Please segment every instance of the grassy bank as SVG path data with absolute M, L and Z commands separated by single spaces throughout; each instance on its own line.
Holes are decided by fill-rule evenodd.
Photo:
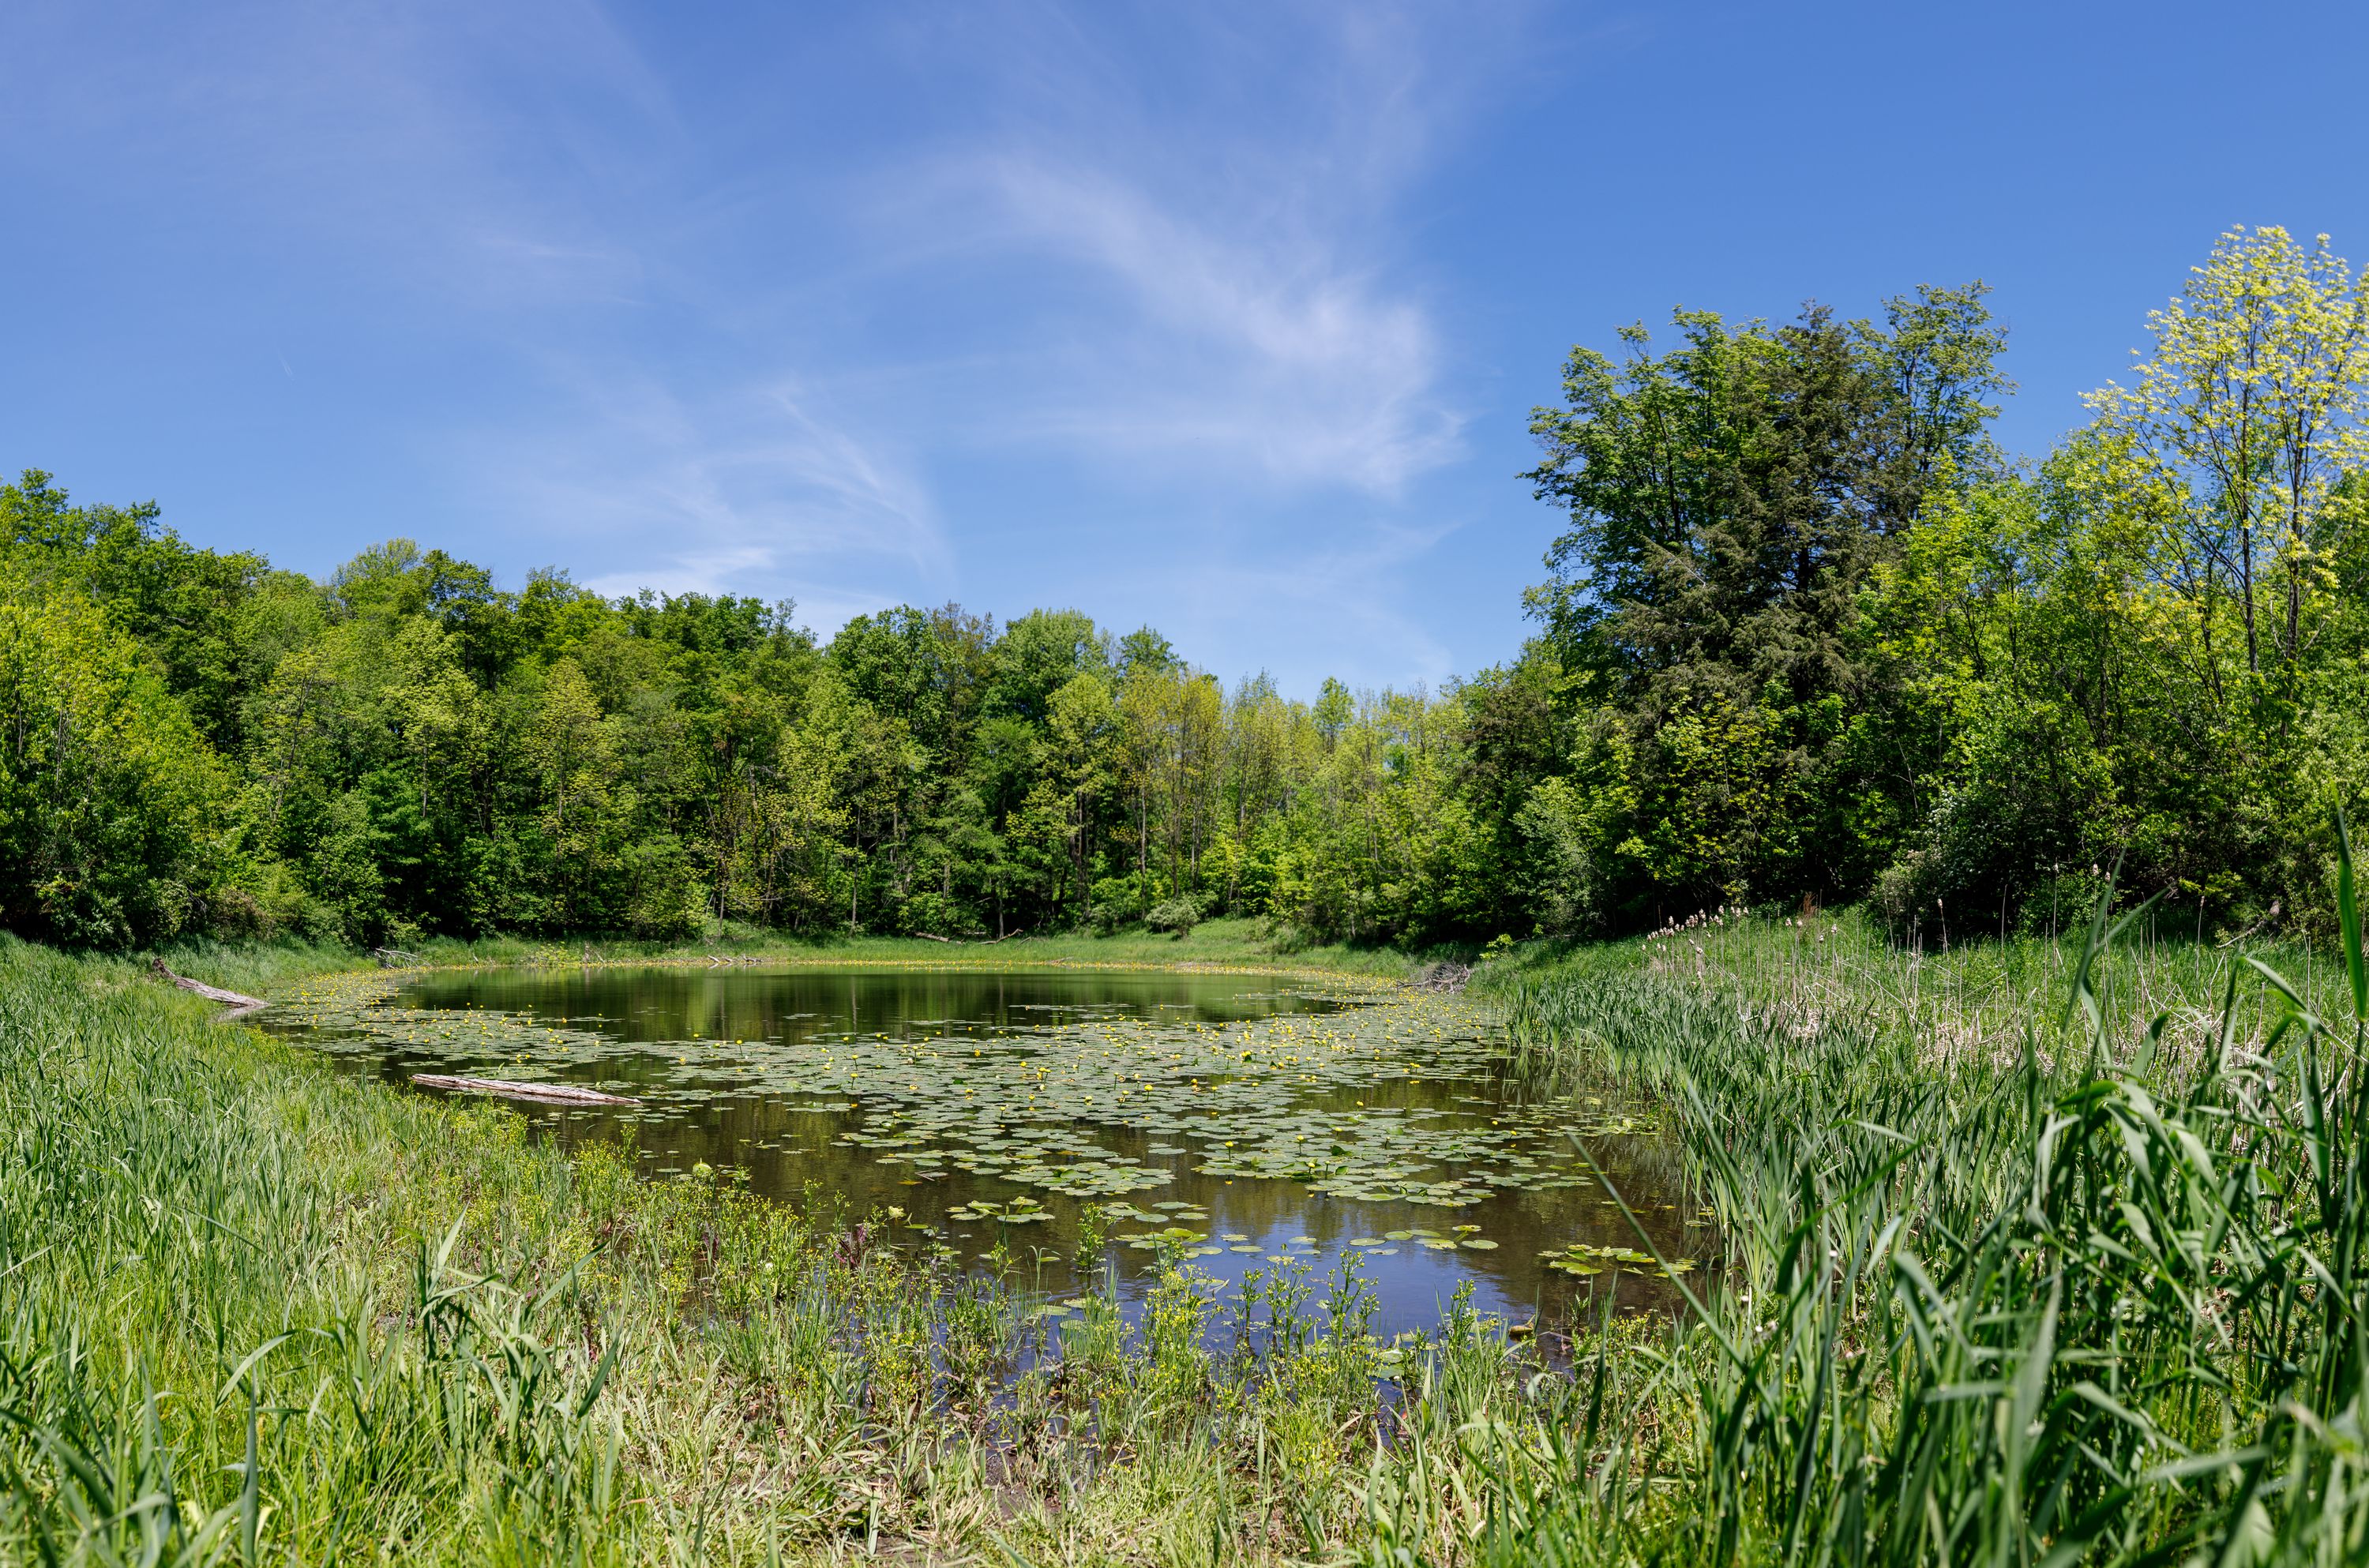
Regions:
M 2369 1561 L 2369 1450 L 2363 1448 L 2369 1297 L 2369 1083 L 2363 1071 L 2369 977 L 2350 913 L 2339 951 L 2245 951 L 2149 937 L 2143 921 L 2067 941 L 1984 943 L 1936 955 L 1900 953 L 1856 920 L 1694 921 L 1639 943 L 1516 962 L 1489 977 L 1518 1042 L 1558 1072 L 1612 1075 L 1670 1104 L 1695 1176 L 1725 1228 L 1733 1267 L 1686 1327 L 1649 1356 L 1654 1423 L 1631 1425 L 1589 1456 L 1587 1484 L 1562 1494 L 1520 1530 L 1521 1553 L 1563 1561 L 1650 1561 L 1659 1550 L 1716 1562 L 2328 1563 Z
M 599 1149 L 567 1157 L 525 1142 L 518 1117 L 354 1082 L 120 964 L 0 945 L 0 1559 L 69 1562 L 768 1562 L 864 1557 L 1000 1562 L 2343 1562 L 2369 1552 L 2361 1305 L 2369 1273 L 2361 1032 L 2369 970 L 2299 951 L 2263 954 L 2295 995 L 2229 951 L 2190 944 L 2021 943 L 1903 955 L 1852 921 L 1711 922 L 1649 940 L 1492 961 L 1483 976 L 1538 1073 L 1577 1089 L 1608 1079 L 1661 1094 L 1727 1239 L 1732 1269 L 1700 1284 L 1692 1320 L 1608 1322 L 1554 1359 L 1464 1310 L 1407 1353 L 1387 1356 L 1353 1276 L 1218 1298 L 1178 1262 L 1131 1329 L 1106 1298 L 1058 1322 L 1035 1316 L 1024 1277 L 967 1278 L 886 1245 L 871 1217 L 752 1200 L 715 1181 L 641 1182 Z M 210 978 L 262 990 L 353 956 L 286 949 L 212 954 Z
M 525 1142 L 517 1116 L 358 1083 L 120 963 L 0 945 L 0 1559 L 72 1562 L 776 1562 L 878 1551 L 950 1560 L 1205 1562 L 1329 1554 L 1360 1539 L 1373 1475 L 1396 1476 L 1427 1449 L 1431 1487 L 1459 1475 L 1473 1510 L 1488 1491 L 1456 1435 L 1539 1369 L 1468 1313 L 1410 1359 L 1439 1383 L 1386 1409 L 1368 1298 L 1352 1277 L 1218 1300 L 1188 1267 L 1169 1268 L 1139 1332 L 1104 1299 L 1059 1326 L 1036 1318 L 1024 1281 L 963 1278 L 888 1247 L 865 1216 L 753 1200 L 717 1182 L 644 1183 L 600 1150 L 569 1158 Z M 281 950 L 216 967 L 219 978 L 291 977 L 338 956 Z M 1374 1444 L 1386 1425 L 1396 1441 L 1377 1472 Z
M 405 953 L 403 962 L 431 966 L 612 963 L 913 963 L 935 966 L 1022 967 L 1050 964 L 1201 966 L 1317 970 L 1388 979 L 1406 978 L 1434 959 L 1471 956 L 1460 950 L 1419 955 L 1394 948 L 1303 943 L 1280 937 L 1262 921 L 1230 918 L 1202 922 L 1180 936 L 1131 929 L 1105 935 L 1076 933 L 956 943 L 912 937 L 833 934 L 807 938 L 754 927 L 727 927 L 712 940 L 648 942 L 622 937 L 424 939 Z M 199 941 L 166 948 L 159 956 L 179 973 L 261 996 L 309 975 L 372 965 L 372 954 L 344 945 L 289 941 L 271 943 Z

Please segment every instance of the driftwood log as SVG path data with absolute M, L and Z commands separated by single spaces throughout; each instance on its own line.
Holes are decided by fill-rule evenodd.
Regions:
M 218 1016 L 223 1019 L 235 1018 L 261 1009 L 268 1005 L 267 1001 L 221 988 L 214 987 L 177 975 L 158 959 L 152 959 L 151 968 L 155 975 L 178 988 L 224 1005 L 227 1011 Z
M 564 1104 L 638 1105 L 638 1099 L 607 1093 L 569 1085 L 431 1074 L 412 1074 L 410 1082 L 420 1086 L 532 1101 Z
M 1418 974 L 1410 983 L 1417 990 L 1450 994 L 1460 993 L 1472 974 L 1471 966 L 1444 961 L 1431 965 Z

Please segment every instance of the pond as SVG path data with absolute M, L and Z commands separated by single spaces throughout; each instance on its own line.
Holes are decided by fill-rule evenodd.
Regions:
M 329 979 L 273 1007 L 269 1024 L 393 1082 L 425 1072 L 568 1082 L 635 1097 L 634 1106 L 521 1105 L 539 1134 L 561 1142 L 625 1138 L 652 1179 L 737 1179 L 778 1200 L 886 1219 L 901 1245 L 946 1248 L 962 1265 L 1003 1267 L 1055 1297 L 1096 1284 L 1071 1272 L 1082 1218 L 1096 1205 L 1123 1301 L 1138 1301 L 1165 1244 L 1230 1285 L 1251 1269 L 1332 1272 L 1352 1258 L 1378 1296 L 1384 1332 L 1429 1327 L 1460 1285 L 1482 1309 L 1546 1324 L 1602 1305 L 1670 1304 L 1674 1292 L 1576 1150 L 1582 1139 L 1668 1259 L 1702 1259 L 1711 1243 L 1706 1219 L 1684 1202 L 1680 1162 L 1644 1112 L 1599 1093 L 1539 1092 L 1510 1074 L 1487 1011 L 1461 999 L 1309 976 L 1054 966 L 1000 969 L 876 966 L 484 967 Z

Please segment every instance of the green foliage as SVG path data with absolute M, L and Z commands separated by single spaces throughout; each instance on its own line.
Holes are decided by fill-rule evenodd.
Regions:
M 1144 923 L 1150 930 L 1183 935 L 1190 932 L 1201 918 L 1197 908 L 1190 899 L 1174 899 L 1152 906 L 1144 915 Z
M 1533 911 L 1545 930 L 1595 929 L 1717 907 L 1870 899 L 1899 933 L 2057 928 L 2070 879 L 2120 863 L 2124 888 L 2184 905 L 2195 930 L 2329 918 L 2322 865 L 2298 852 L 2329 794 L 2350 797 L 2369 779 L 2360 699 L 2369 652 L 2359 477 L 2369 405 L 2369 301 L 2342 259 L 2266 229 L 2226 235 L 2181 297 L 2149 321 L 2156 342 L 2134 387 L 2097 394 L 2098 419 L 2032 469 L 2007 469 L 1986 439 L 2003 336 L 1985 318 L 1979 286 L 1893 301 L 1884 325 L 1842 324 L 1816 308 L 1783 329 L 1682 313 L 1683 345 L 1656 357 L 1639 330 L 1624 367 L 1581 349 L 1569 365 L 1566 407 L 1538 414 L 1546 459 L 1530 478 L 1573 518 L 1529 602 L 1568 681 L 1569 757 L 1513 815 L 1532 852 Z
M 1315 939 L 1436 941 L 1477 935 L 1516 906 L 1494 864 L 1521 847 L 1488 813 L 1552 763 L 1555 722 L 1534 681 L 1490 677 L 1452 694 L 1354 693 L 1335 681 L 1311 708 L 1254 679 L 1230 695 L 1149 626 L 1116 638 L 1078 611 L 1037 611 L 1003 626 L 952 605 L 854 618 L 824 647 L 793 627 L 791 606 L 697 595 L 604 600 L 550 572 L 506 592 L 482 568 L 402 539 L 368 549 L 322 584 L 186 545 L 144 509 L 76 507 L 41 474 L 0 492 L 8 529 L 0 555 L 45 616 L 69 616 L 75 632 L 27 636 L 113 696 L 130 762 L 74 788 L 155 793 L 132 811 L 64 804 L 63 761 L 19 750 L 25 773 L 51 789 L 16 819 L 50 847 L 18 864 L 51 867 L 5 914 L 15 930 L 93 943 L 155 941 L 188 927 L 403 944 L 438 934 L 612 933 L 667 941 L 735 921 L 813 936 L 860 931 L 966 937 L 1141 926 L 1181 932 L 1202 917 L 1270 917 Z M 200 759 L 185 770 L 153 761 L 177 747 Z
M 1883 696 L 1860 629 L 1858 597 L 1936 496 L 1996 464 L 1984 429 L 2003 382 L 1994 366 L 2004 335 L 1988 322 L 1980 284 L 1891 301 L 1884 326 L 1841 321 L 1816 306 L 1789 326 L 1732 327 L 1710 312 L 1679 312 L 1682 345 L 1657 357 L 1642 326 L 1625 329 L 1626 363 L 1577 349 L 1566 367 L 1564 408 L 1538 410 L 1532 426 L 1546 456 L 1529 475 L 1539 496 L 1567 509 L 1571 525 L 1547 554 L 1552 578 L 1528 595 L 1571 686 L 1599 776 L 1588 804 L 1543 799 L 1528 818 L 1568 891 L 1544 901 L 1556 922 L 1798 890 L 1841 897 L 1862 886 L 1887 846 L 1869 841 L 1898 811 L 1863 809 L 1888 782 L 1868 763 L 1867 732 Z M 1584 871 L 1570 822 L 1595 818 Z
M 252 910 L 226 885 L 229 778 L 180 705 L 171 700 L 137 644 L 74 589 L 36 578 L 12 565 L 0 567 L 0 910 L 13 928 L 76 945 L 154 942 L 208 921 L 235 928 Z
M 401 539 L 365 551 L 322 583 L 181 542 L 149 506 L 79 506 L 38 471 L 0 490 L 0 554 L 24 615 L 65 616 L 119 738 L 113 751 L 17 735 L 13 827 L 39 871 L 0 912 L 12 929 L 92 943 L 152 940 L 189 924 L 370 942 L 508 931 L 681 938 L 737 921 L 815 938 L 859 932 L 964 937 L 1139 927 L 1154 910 L 1267 919 L 1284 939 L 1424 944 L 1644 928 L 1696 910 L 1872 902 L 1902 936 L 2056 928 L 2070 878 L 2119 864 L 2124 889 L 2180 905 L 2195 931 L 2330 920 L 2310 825 L 2369 778 L 2369 293 L 2329 247 L 2262 228 L 2227 234 L 2152 330 L 2134 386 L 2097 393 L 2093 422 L 2036 464 L 2010 466 L 1990 441 L 2004 341 L 1979 285 L 1920 289 L 1860 322 L 1815 306 L 1780 326 L 1680 311 L 1674 345 L 1629 327 L 1622 359 L 1574 349 L 1528 481 L 1567 518 L 1527 600 L 1539 634 L 1507 662 L 1436 692 L 1322 688 L 1298 702 L 1260 675 L 1227 689 L 1148 625 L 1119 636 L 1078 610 L 1036 610 L 1003 624 L 953 605 L 859 615 L 819 647 L 786 604 L 702 594 L 605 599 L 548 571 L 509 591 L 475 565 Z M 67 700 L 20 673 L 25 715 Z

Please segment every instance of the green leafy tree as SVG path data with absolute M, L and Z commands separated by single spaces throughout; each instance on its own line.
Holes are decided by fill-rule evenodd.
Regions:
M 2264 597 L 2273 601 L 2271 658 L 2286 672 L 2286 691 L 2306 651 L 2305 606 L 2337 530 L 2358 520 L 2359 503 L 2338 481 L 2369 455 L 2369 291 L 2322 235 L 2307 249 L 2280 227 L 2225 233 L 2183 293 L 2148 318 L 2154 347 L 2130 388 L 2112 383 L 2093 395 L 2112 473 L 2134 512 L 2166 519 L 2176 545 L 2174 581 L 2194 603 L 2200 636 L 2210 641 L 2215 599 L 2232 600 L 2241 624 L 2247 673 L 2262 670 Z
M 1853 728 L 1882 702 L 1857 632 L 1857 597 L 1934 497 L 1996 466 L 1986 428 L 2005 383 L 1995 365 L 2003 340 L 1974 286 L 1927 290 L 1889 303 L 1884 325 L 1842 321 L 1817 306 L 1787 326 L 1731 327 L 1711 312 L 1678 312 L 1679 346 L 1657 356 L 1642 326 L 1625 329 L 1626 362 L 1575 349 L 1566 368 L 1563 407 L 1539 409 L 1532 425 L 1545 456 L 1529 476 L 1539 496 L 1564 509 L 1571 523 L 1548 552 L 1551 578 L 1528 593 L 1576 705 L 1612 715 L 1626 727 L 1636 822 L 1616 840 L 1632 874 L 1622 901 L 1637 913 L 1800 888 L 1841 897 L 1866 884 L 1890 847 L 1860 842 L 1848 809 L 1866 787 Z
M 588 681 L 573 659 L 561 659 L 549 673 L 528 739 L 529 756 L 540 780 L 543 806 L 541 825 L 550 861 L 549 883 L 554 924 L 578 929 L 602 923 L 601 883 L 616 858 L 616 818 L 622 803 L 615 798 L 615 757 L 609 727 Z
M 224 858 L 231 781 L 180 703 L 167 691 L 141 647 L 83 593 L 11 568 L 0 570 L 0 908 L 10 929 L 74 944 L 115 945 L 158 941 L 206 921 L 235 924 L 243 906 Z

